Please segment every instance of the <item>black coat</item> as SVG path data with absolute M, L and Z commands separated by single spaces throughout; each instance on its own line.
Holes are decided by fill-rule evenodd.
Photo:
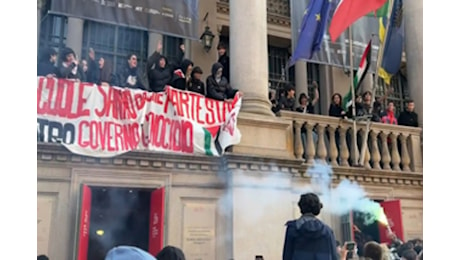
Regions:
M 219 68 L 223 68 L 223 66 L 219 63 L 215 63 L 212 67 L 212 75 L 208 76 L 206 80 L 207 97 L 213 99 L 222 101 L 226 99 L 233 99 L 238 90 L 232 89 L 228 81 L 225 77 L 222 76 L 220 81 L 218 83 L 215 77 L 215 75 Z
M 334 234 L 331 228 L 312 215 L 306 214 L 301 217 L 301 218 L 287 222 L 286 226 L 287 226 L 283 251 L 283 260 L 307 260 L 311 259 L 322 260 L 337 260 L 336 246 L 336 242 Z
M 117 78 L 117 82 L 113 82 L 117 84 L 113 85 L 125 88 L 138 89 L 146 90 L 144 86 L 141 82 L 142 78 L 137 67 L 135 68 L 129 68 L 129 65 L 127 65 L 119 71 L 116 78 Z M 135 84 L 133 85 L 132 86 L 129 82 L 128 84 L 128 79 L 131 75 L 135 80 Z
M 419 126 L 418 121 L 418 115 L 414 112 L 404 111 L 402 112 L 401 112 L 397 120 L 399 125 L 407 126 L 412 127 L 417 127 Z
M 163 92 L 166 85 L 170 84 L 172 77 L 173 68 L 169 65 L 166 57 L 162 55 L 155 51 L 149 58 L 147 64 L 147 73 L 149 85 L 150 89 L 154 92 Z M 159 66 L 159 59 L 164 59 L 166 63 L 164 69 Z
M 226 53 L 218 58 L 218 63 L 222 64 L 223 68 L 223 70 L 222 75 L 226 78 L 229 83 L 230 81 L 230 60 Z
M 56 76 L 60 73 L 58 73 L 58 69 L 54 64 L 49 61 L 43 61 L 37 64 L 37 76 L 48 76 L 46 75 L 51 74 L 55 76 Z

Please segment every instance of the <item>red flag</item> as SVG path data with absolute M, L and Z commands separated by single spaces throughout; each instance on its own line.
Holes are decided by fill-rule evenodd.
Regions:
M 329 29 L 329 32 L 332 42 L 335 42 L 339 35 L 353 23 L 357 20 L 363 16 L 367 15 L 369 13 L 377 10 L 384 5 L 387 0 L 341 0 L 338 5 L 332 18 Z

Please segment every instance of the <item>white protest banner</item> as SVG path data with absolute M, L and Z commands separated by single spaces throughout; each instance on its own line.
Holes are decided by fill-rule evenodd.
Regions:
M 135 150 L 170 152 L 185 154 L 200 154 L 214 156 L 220 156 L 226 147 L 240 143 L 241 135 L 236 125 L 236 121 L 241 105 L 241 99 L 237 93 L 232 103 L 223 102 L 207 98 L 199 94 L 167 87 L 164 93 L 152 93 L 140 90 L 126 89 L 110 86 L 100 86 L 90 83 L 83 83 L 62 79 L 38 77 L 37 94 L 37 141 L 60 143 L 72 152 L 76 154 L 95 157 L 111 157 Z

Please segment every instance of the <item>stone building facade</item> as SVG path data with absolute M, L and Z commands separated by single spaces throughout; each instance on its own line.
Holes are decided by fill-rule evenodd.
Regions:
M 80 226 L 81 185 L 155 189 L 163 187 L 165 191 L 162 244 L 180 246 L 191 259 L 252 259 L 256 255 L 262 255 L 267 259 L 280 259 L 284 238 L 284 222 L 298 216 L 297 204 L 298 196 L 310 182 L 305 172 L 315 159 L 333 161 L 333 186 L 345 179 L 357 181 L 374 200 L 400 199 L 405 239 L 423 237 L 423 175 L 421 137 L 421 128 L 372 124 L 363 167 L 352 167 L 345 162 L 354 153 L 345 149 L 340 150 L 323 141 L 326 134 L 341 130 L 340 142 L 345 142 L 345 131 L 351 129 L 351 123 L 320 115 L 299 115 L 284 111 L 280 117 L 272 115 L 267 97 L 267 84 L 270 72 L 267 56 L 270 46 L 290 46 L 290 28 L 288 1 L 280 0 L 256 1 L 232 0 L 228 1 L 200 0 L 200 16 L 208 15 L 208 25 L 223 38 L 229 35 L 232 84 L 244 92 L 244 103 L 237 122 L 243 139 L 232 151 L 221 158 L 140 152 L 132 152 L 113 158 L 98 159 L 72 154 L 60 145 L 39 143 L 37 155 L 38 253 L 50 255 L 50 259 L 76 259 Z M 410 97 L 415 100 L 417 111 L 422 122 L 422 64 L 422 20 L 423 3 L 419 1 L 406 1 L 406 28 L 405 69 Z M 321 97 L 320 108 L 321 114 L 327 114 L 330 96 L 336 92 L 345 94 L 349 81 L 341 69 L 322 65 L 318 67 Z M 83 49 L 84 20 L 68 17 L 67 21 L 66 44 L 74 49 L 81 56 Z M 186 41 L 186 55 L 203 68 L 209 68 L 218 59 L 215 51 L 205 52 L 199 42 Z M 304 152 L 299 135 L 294 134 L 305 122 L 310 136 L 315 126 L 320 140 L 316 145 L 309 141 L 306 147 L 307 161 L 301 159 Z M 296 74 L 295 82 L 299 92 L 305 92 L 308 80 L 306 65 L 298 63 L 295 68 Z M 333 227 L 337 237 L 341 240 L 344 230 L 339 216 L 323 214 L 319 217 Z M 194 242 L 192 227 L 199 227 L 206 230 L 202 244 Z M 153 51 L 161 35 L 148 33 L 148 54 Z M 379 140 L 400 140 L 403 149 L 377 145 Z M 358 124 L 358 129 L 364 130 L 366 125 Z M 42 15 L 40 0 L 38 15 Z M 370 76 L 366 83 L 370 88 Z M 204 21 L 199 28 L 206 26 Z

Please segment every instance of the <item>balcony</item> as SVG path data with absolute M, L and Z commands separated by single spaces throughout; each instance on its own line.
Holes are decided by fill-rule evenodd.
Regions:
M 307 114 L 302 114 L 294 112 L 280 111 L 281 118 L 292 121 L 294 130 L 293 151 L 295 158 L 300 159 L 305 155 L 305 161 L 308 163 L 318 160 L 329 163 L 333 166 L 342 168 L 355 168 L 350 161 L 354 162 L 355 153 L 353 149 L 354 138 L 353 131 L 353 121 L 326 116 Z M 400 126 L 377 123 L 370 123 L 367 139 L 365 143 L 365 137 L 367 125 L 365 122 L 356 122 L 358 150 L 364 153 L 361 168 L 373 171 L 416 174 L 421 175 L 423 171 L 422 160 L 422 147 L 421 142 L 422 128 L 417 128 Z M 306 133 L 305 144 L 303 144 L 301 132 L 302 125 L 306 127 Z M 315 143 L 314 133 L 316 133 L 318 141 Z M 360 160 L 358 151 L 356 162 Z

